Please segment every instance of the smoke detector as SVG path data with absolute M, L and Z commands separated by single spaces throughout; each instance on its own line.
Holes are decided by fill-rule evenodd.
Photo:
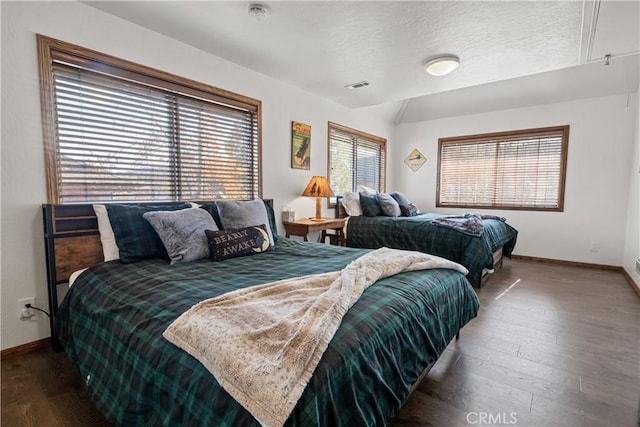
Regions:
M 258 21 L 260 21 L 266 19 L 268 14 L 268 10 L 267 9 L 264 5 L 260 4 L 251 4 L 248 9 L 248 14 L 252 16 Z

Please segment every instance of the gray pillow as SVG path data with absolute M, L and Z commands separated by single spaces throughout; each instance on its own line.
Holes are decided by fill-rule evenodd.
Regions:
M 411 202 L 403 193 L 397 192 L 393 192 L 395 193 L 391 193 L 391 196 L 397 201 L 400 206 L 407 206 L 412 203 Z
M 221 200 L 215 201 L 218 208 L 222 227 L 224 230 L 241 228 L 255 226 L 259 226 L 265 223 L 271 247 L 275 244 L 267 213 L 264 203 L 261 199 L 257 198 L 249 201 Z
M 377 200 L 385 216 L 394 217 L 400 216 L 401 214 L 400 206 L 396 200 L 390 195 L 385 193 L 379 193 L 377 196 Z
M 209 248 L 205 230 L 218 230 L 213 218 L 207 211 L 197 208 L 190 208 L 177 211 L 165 211 L 145 212 L 142 217 L 150 223 L 162 241 L 171 260 L 171 264 L 184 263 L 209 257 Z

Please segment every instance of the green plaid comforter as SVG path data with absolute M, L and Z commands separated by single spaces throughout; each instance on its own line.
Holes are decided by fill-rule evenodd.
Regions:
M 380 216 L 376 217 L 358 216 L 349 217 L 347 228 L 347 246 L 357 248 L 364 248 L 375 249 L 382 247 L 419 251 L 443 257 L 464 265 L 469 271 L 467 278 L 474 284 L 479 284 L 483 268 L 492 268 L 493 264 L 492 253 L 502 246 L 504 256 L 510 257 L 516 242 L 518 231 L 503 221 L 492 219 L 483 220 L 484 230 L 481 236 L 474 236 L 449 228 L 439 226 L 431 223 L 434 219 L 444 216 L 436 214 L 422 214 L 414 217 L 388 217 Z
M 222 389 L 214 378 L 198 361 L 163 338 L 162 333 L 171 322 L 197 302 L 240 288 L 296 276 L 339 270 L 367 251 L 312 243 L 303 243 L 280 238 L 273 251 L 217 263 L 206 260 L 172 266 L 162 259 L 147 260 L 132 264 L 102 263 L 82 273 L 62 303 L 56 323 L 61 341 L 71 361 L 85 380 L 88 392 L 99 410 L 116 425 L 217 426 L 254 426 L 258 422 Z M 381 281 L 370 287 L 347 313 L 287 423 L 296 426 L 385 425 L 392 419 L 407 397 L 411 386 L 428 363 L 435 361 L 458 331 L 478 313 L 478 299 L 463 274 L 449 270 L 431 270 L 426 272 L 407 272 Z

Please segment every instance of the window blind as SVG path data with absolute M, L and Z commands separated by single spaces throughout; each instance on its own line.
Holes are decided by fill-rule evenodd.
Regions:
M 385 139 L 341 126 L 329 122 L 329 182 L 331 187 L 336 195 L 341 195 L 345 192 L 357 191 L 360 186 L 365 186 L 380 191 L 384 191 L 385 185 L 386 143 Z
M 437 205 L 441 207 L 467 207 L 542 210 L 562 210 L 563 206 L 567 148 L 569 126 L 537 129 L 465 137 L 445 138 L 439 140 L 439 151 Z
M 208 98 L 206 91 L 186 87 L 180 91 L 180 82 L 172 81 L 163 86 L 164 79 L 151 79 L 138 72 L 111 66 L 90 68 L 82 57 L 75 64 L 72 57 L 53 52 L 51 62 L 53 105 L 55 171 L 54 176 L 57 203 L 125 201 L 149 201 L 227 199 L 251 199 L 260 195 L 259 126 L 258 108 L 213 94 Z

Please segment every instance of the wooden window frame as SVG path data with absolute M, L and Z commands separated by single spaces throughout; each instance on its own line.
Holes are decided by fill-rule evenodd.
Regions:
M 53 60 L 65 60 L 91 70 L 138 82 L 204 100 L 252 111 L 256 114 L 257 164 L 257 197 L 262 197 L 262 102 L 258 100 L 136 63 L 45 36 L 37 34 L 37 43 L 40 80 L 41 106 L 48 202 L 55 204 L 60 203 L 60 196 L 58 190 L 58 181 L 56 151 L 55 96 Z
M 379 186 L 380 192 L 386 191 L 386 168 L 387 156 L 386 149 L 387 139 L 365 132 L 332 122 L 328 122 L 327 139 L 327 177 L 330 187 L 331 185 L 331 172 L 332 168 L 331 159 L 331 135 L 333 130 L 346 134 L 348 134 L 353 138 L 359 138 L 379 145 L 384 155 L 379 165 Z M 328 208 L 334 208 L 336 205 L 335 201 L 332 201 L 332 197 L 327 199 Z M 352 185 L 353 183 L 353 173 L 352 175 Z
M 564 205 L 567 163 L 567 159 L 570 125 L 564 125 L 558 126 L 482 134 L 442 138 L 438 139 L 438 161 L 436 181 L 436 207 L 447 208 L 461 208 L 536 211 L 564 212 Z M 561 143 L 559 165 L 560 172 L 558 186 L 558 195 L 557 206 L 553 207 L 520 206 L 506 205 L 497 203 L 489 205 L 441 203 L 440 198 L 442 171 L 442 167 L 441 163 L 443 146 L 455 144 L 473 144 L 512 140 L 520 138 L 524 139 L 529 137 L 533 138 L 554 135 L 561 135 Z

